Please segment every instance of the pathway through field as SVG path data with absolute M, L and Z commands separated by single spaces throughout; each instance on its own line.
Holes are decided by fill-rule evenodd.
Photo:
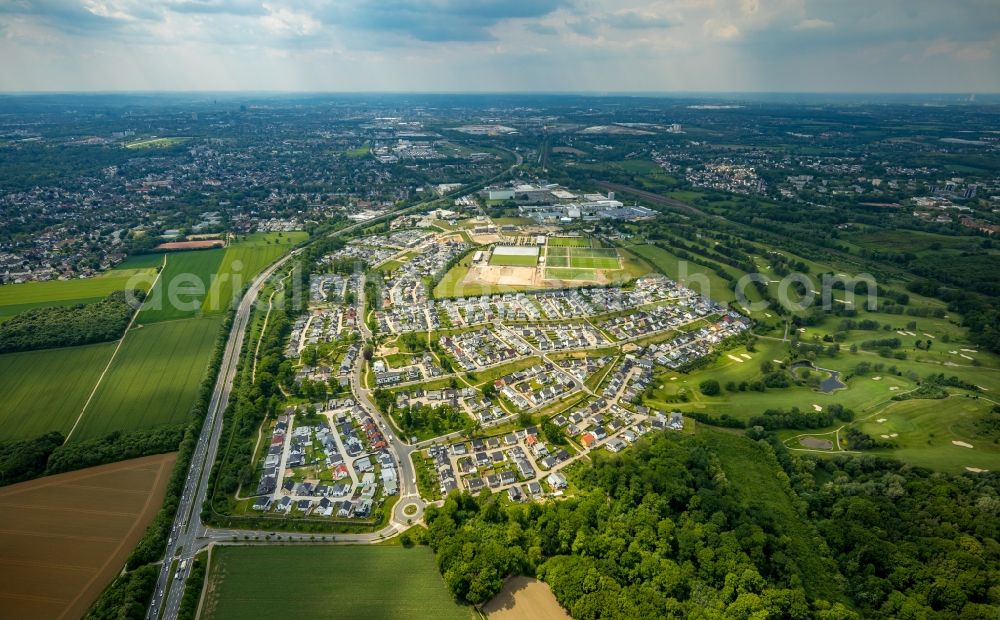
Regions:
M 135 321 L 144 304 L 140 304 L 135 310 L 130 321 L 115 348 L 106 365 L 96 382 L 73 425 L 66 437 L 65 442 L 67 444 L 74 432 L 77 428 L 93 398 L 115 359 L 128 333 Z M 167 255 L 164 254 L 162 267 L 150 287 L 150 292 L 154 291 L 157 284 L 166 267 Z

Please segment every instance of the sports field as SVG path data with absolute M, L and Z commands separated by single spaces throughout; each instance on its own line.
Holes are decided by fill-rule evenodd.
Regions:
M 546 275 L 563 279 L 575 279 L 568 276 L 570 271 L 551 273 L 554 269 L 569 270 L 617 270 L 621 268 L 617 249 L 611 248 L 589 247 L 590 240 L 585 240 L 570 238 L 562 241 L 579 241 L 589 244 L 585 246 L 552 245 L 553 238 L 549 240 L 550 245 L 546 249 L 546 264 L 551 272 Z
M 400 620 L 432 618 L 436 620 L 470 619 L 475 617 L 471 608 L 462 606 L 453 601 L 437 568 L 433 553 L 425 547 L 408 549 L 397 546 L 365 546 L 248 547 L 216 547 L 213 551 L 201 618 L 209 619 L 278 618 L 289 617 L 373 620 L 383 619 Z
M 79 618 L 121 570 L 126 558 L 161 506 L 176 454 L 164 454 L 90 468 L 13 485 L 0 489 L 0 587 L 0 618 Z
M 547 242 L 549 246 L 586 248 L 591 246 L 591 243 L 589 239 L 581 237 L 548 237 Z
M 0 355 L 0 419 L 0 441 L 34 438 L 54 429 L 66 434 L 72 426 L 112 353 L 117 342 L 111 342 L 75 347 L 23 352 Z
M 129 331 L 121 348 L 93 398 L 72 438 L 78 440 L 98 438 L 117 430 L 127 431 L 185 422 L 198 394 L 199 386 L 204 377 L 221 321 L 213 317 L 149 324 Z
M 532 267 L 536 265 L 538 261 L 538 248 L 533 246 L 498 246 L 493 249 L 488 263 L 492 266 L 525 266 Z

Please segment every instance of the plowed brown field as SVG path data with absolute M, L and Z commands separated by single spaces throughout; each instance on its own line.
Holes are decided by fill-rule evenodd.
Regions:
M 0 618 L 79 618 L 121 569 L 127 557 L 161 506 L 176 454 L 170 453 L 126 461 L 48 477 L 0 488 Z

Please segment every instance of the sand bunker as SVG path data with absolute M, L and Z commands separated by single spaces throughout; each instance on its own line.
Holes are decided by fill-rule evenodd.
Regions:
M 884 439 L 889 439 L 898 437 L 898 433 L 892 433 L 890 434 L 881 434 L 880 437 Z
M 970 467 L 966 466 L 964 470 L 974 473 L 985 473 L 989 471 L 990 470 L 974 467 Z
M 815 411 L 820 412 L 823 410 L 823 407 L 817 404 L 814 404 L 812 405 Z
M 885 418 L 880 418 L 875 421 L 880 424 L 885 422 L 888 420 Z
M 740 353 L 740 356 L 746 359 L 752 359 L 752 358 L 749 354 L 745 353 Z
M 773 362 L 777 364 L 781 364 L 783 363 L 782 360 L 772 359 L 772 363 Z
M 950 443 L 957 446 L 971 449 L 975 447 L 971 444 L 961 441 L 954 440 Z
M 889 389 L 891 391 L 897 391 L 899 388 L 896 386 L 890 386 Z
M 736 362 L 742 363 L 745 361 L 739 357 L 736 356 L 731 354 L 728 354 L 728 358 Z

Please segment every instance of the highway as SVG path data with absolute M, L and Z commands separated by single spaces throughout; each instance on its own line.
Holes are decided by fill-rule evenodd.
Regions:
M 301 250 L 296 250 L 274 263 L 257 276 L 241 300 L 234 317 L 210 403 L 184 486 L 155 590 L 147 615 L 150 620 L 158 618 L 164 609 L 166 618 L 176 618 L 183 590 L 183 583 L 191 569 L 191 559 L 203 545 L 197 542 L 203 536 L 200 510 L 208 491 L 209 475 L 217 454 L 223 422 L 223 414 L 228 404 L 236 373 L 244 337 L 254 304 L 267 279 L 282 265 Z M 171 581 L 171 564 L 174 556 L 179 556 L 179 561 L 187 560 L 185 568 L 177 572 L 177 577 Z

